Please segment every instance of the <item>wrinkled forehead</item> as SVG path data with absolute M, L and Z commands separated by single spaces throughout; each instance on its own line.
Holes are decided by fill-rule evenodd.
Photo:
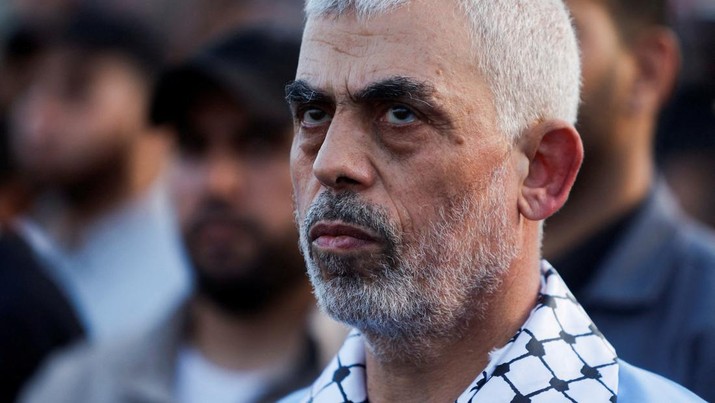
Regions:
M 367 17 L 359 17 L 352 11 L 340 15 L 330 14 L 309 17 L 306 24 L 297 75 L 298 79 L 307 81 L 320 88 L 335 91 L 356 91 L 374 81 L 393 76 L 411 77 L 418 81 L 429 82 L 437 88 L 445 78 L 470 71 L 476 72 L 466 16 L 451 1 L 439 2 L 413 1 L 390 11 Z

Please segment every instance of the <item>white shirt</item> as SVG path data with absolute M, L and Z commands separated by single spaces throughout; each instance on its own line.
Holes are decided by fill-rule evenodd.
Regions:
M 164 317 L 188 296 L 191 286 L 191 279 L 178 234 L 173 211 L 164 184 L 159 182 L 149 190 L 144 197 L 134 200 L 97 219 L 84 230 L 78 246 L 70 250 L 63 248 L 31 219 L 18 220 L 18 229 L 45 264 L 49 274 L 68 297 L 85 329 L 90 340 L 101 341 L 124 335 L 149 326 Z
M 180 349 L 177 359 L 177 366 L 175 387 L 176 391 L 175 395 L 179 403 L 244 403 L 255 402 L 266 390 L 269 380 L 276 378 L 272 371 L 244 372 L 231 371 L 218 366 L 209 361 L 194 347 L 185 345 Z

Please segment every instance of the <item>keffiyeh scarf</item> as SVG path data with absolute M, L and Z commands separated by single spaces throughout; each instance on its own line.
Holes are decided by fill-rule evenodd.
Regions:
M 607 342 L 575 299 L 557 273 L 547 262 L 543 261 L 541 269 L 541 287 L 538 302 L 523 326 L 505 346 L 490 355 L 491 361 L 462 394 L 457 398 L 456 403 L 498 402 L 616 402 L 618 387 L 618 359 L 612 346 Z M 359 332 L 353 331 L 348 337 L 335 358 L 311 387 L 308 394 L 302 401 L 310 403 L 368 402 L 366 383 L 364 339 Z

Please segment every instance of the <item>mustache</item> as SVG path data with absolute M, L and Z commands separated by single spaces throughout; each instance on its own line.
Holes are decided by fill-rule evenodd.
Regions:
M 310 207 L 303 222 L 303 231 L 307 239 L 308 232 L 318 221 L 339 221 L 368 229 L 377 234 L 390 245 L 395 246 L 400 243 L 400 239 L 385 211 L 381 207 L 361 201 L 356 193 L 350 192 L 333 193 L 328 191 L 323 191 Z
M 201 230 L 205 226 L 215 223 L 219 223 L 236 227 L 257 235 L 262 233 L 261 226 L 254 220 L 237 213 L 229 204 L 219 200 L 210 199 L 200 204 L 195 212 L 189 222 L 188 229 L 188 233 L 195 233 Z

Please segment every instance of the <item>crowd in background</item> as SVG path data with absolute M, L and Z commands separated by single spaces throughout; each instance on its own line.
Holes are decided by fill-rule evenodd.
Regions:
M 237 60 L 216 61 L 226 55 L 217 42 L 246 28 L 289 35 L 294 46 L 286 55 L 297 49 L 303 20 L 301 0 L 13 0 L 0 2 L 0 233 L 5 239 L 0 251 L 0 339 L 0 401 L 14 398 L 54 352 L 82 339 L 105 344 L 157 324 L 184 305 L 197 279 L 224 304 L 236 304 L 222 287 L 191 271 L 202 251 L 185 251 L 180 228 L 183 204 L 174 199 L 190 181 L 175 181 L 177 173 L 184 179 L 198 177 L 202 158 L 249 158 L 214 154 L 235 144 L 217 140 L 216 153 L 195 151 L 212 148 L 189 135 L 205 128 L 200 116 L 193 122 L 187 105 L 172 114 L 156 104 L 158 87 L 166 84 L 168 70 L 201 67 L 201 85 L 216 91 L 201 95 L 228 104 L 235 115 L 259 116 L 260 130 L 268 130 L 267 117 L 253 102 L 282 111 L 291 126 L 288 108 L 260 95 L 264 89 L 234 88 L 237 73 L 257 74 Z M 715 0 L 671 0 L 669 19 L 681 39 L 682 72 L 661 118 L 655 145 L 658 167 L 686 211 L 704 223 L 715 227 Z M 321 363 L 335 351 L 333 336 L 343 331 L 317 318 L 316 339 Z M 222 191 L 241 180 L 217 173 L 204 179 L 216 192 L 207 203 L 220 211 Z M 212 378 L 230 380 L 240 388 L 251 389 L 252 379 L 287 377 L 273 367 L 252 372 L 237 379 L 215 374 Z M 92 51 L 119 42 L 115 50 L 131 55 L 123 61 L 87 53 L 77 58 L 73 46 Z M 288 159 L 287 143 L 275 140 L 271 143 L 241 142 L 256 154 L 266 147 L 283 147 L 281 157 Z M 297 349 L 283 352 L 294 357 L 298 367 L 305 369 L 304 341 L 296 336 Z M 289 305 L 313 304 L 305 283 Z M 27 261 L 41 268 L 19 274 L 4 269 Z M 202 314 L 200 322 L 221 328 L 222 314 Z M 277 206 L 276 215 L 292 226 L 290 206 Z M 282 389 L 276 391 L 252 390 L 254 398 L 290 392 Z M 251 327 L 260 322 L 261 306 L 252 306 Z M 185 397 L 207 389 L 208 385 L 189 385 Z M 181 351 L 191 368 L 203 368 L 191 360 L 194 350 Z M 307 305 L 287 315 L 309 318 Z M 254 302 L 264 297 L 258 291 L 242 289 Z M 43 338 L 18 340 L 19 334 L 43 334 Z M 169 91 L 168 105 L 185 95 Z M 197 78 L 181 75 L 177 88 Z M 288 64 L 275 55 L 266 55 L 268 62 Z M 259 279 L 254 287 L 270 288 L 272 283 Z M 88 77 L 101 82 L 99 90 L 88 85 Z M 41 324 L 23 320 L 39 313 Z M 264 313 L 280 322 L 288 319 L 274 313 Z M 230 77 L 215 72 L 221 69 L 234 69 Z M 286 332 L 281 326 L 264 326 L 275 331 Z M 292 78 L 283 74 L 277 87 Z M 220 243 L 222 228 L 217 228 L 214 235 Z M 187 311 L 205 310 L 200 303 Z M 288 236 L 288 245 L 298 245 L 296 240 Z M 306 374 L 314 371 L 311 357 Z M 63 266 L 48 272 L 46 265 Z M 264 38 L 257 42 L 279 46 Z M 68 360 L 54 366 L 66 367 Z

